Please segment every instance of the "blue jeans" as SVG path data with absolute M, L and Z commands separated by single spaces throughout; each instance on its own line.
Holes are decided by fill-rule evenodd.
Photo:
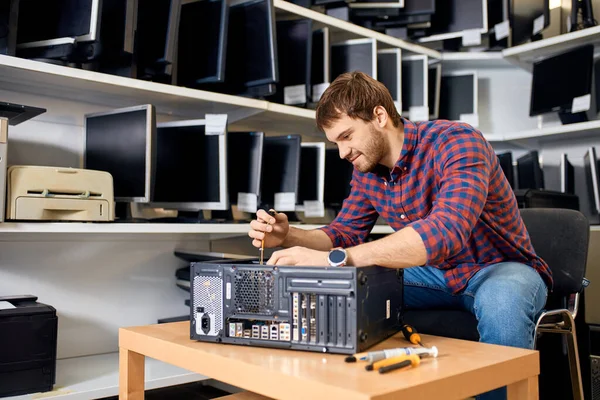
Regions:
M 514 262 L 503 262 L 483 268 L 471 278 L 465 290 L 458 294 L 453 294 L 446 285 L 442 270 L 429 266 L 408 268 L 404 270 L 404 300 L 406 309 L 422 309 L 441 308 L 460 309 L 469 311 L 475 315 L 478 321 L 478 330 L 481 342 L 524 348 L 533 349 L 535 324 L 545 305 L 547 297 L 547 288 L 539 273 L 529 266 Z M 477 398 L 488 400 L 506 399 L 506 387 L 483 394 Z

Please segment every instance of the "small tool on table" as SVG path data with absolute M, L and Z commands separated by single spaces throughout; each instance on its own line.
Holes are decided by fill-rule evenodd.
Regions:
M 421 337 L 413 327 L 407 324 L 404 324 L 401 329 L 405 337 L 410 343 L 424 347 L 425 347 L 421 340 Z
M 260 265 L 264 265 L 264 247 L 265 239 L 264 237 L 261 242 L 260 257 Z M 268 214 L 274 217 L 275 217 L 276 213 L 277 212 L 273 209 L 268 210 Z M 270 223 L 271 222 L 267 221 L 267 225 L 270 225 Z M 267 232 L 264 232 L 265 238 L 266 236 Z

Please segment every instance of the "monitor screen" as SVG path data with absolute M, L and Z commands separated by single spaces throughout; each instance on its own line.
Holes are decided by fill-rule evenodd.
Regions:
M 181 12 L 178 39 L 177 72 L 177 85 L 193 87 L 197 84 L 223 82 L 225 78 L 227 35 L 227 28 L 229 17 L 229 8 L 226 0 L 203 0 L 195 2 L 187 3 L 181 6 Z
M 278 211 L 295 211 L 296 198 L 298 197 L 300 152 L 301 146 L 301 135 L 289 135 L 287 136 L 281 136 L 265 137 L 264 144 L 262 171 L 261 194 L 260 202 L 265 207 L 274 208 Z M 276 193 L 286 193 L 286 196 L 293 196 L 293 199 L 289 198 L 284 207 L 276 203 Z
M 311 71 L 311 81 L 313 85 L 321 84 L 330 82 L 329 73 L 329 67 L 330 63 L 329 56 L 329 27 L 325 27 L 315 31 L 314 30 L 312 40 L 312 51 L 311 62 L 312 66 Z
M 440 95 L 439 118 L 453 121 L 457 121 L 461 120 L 463 114 L 477 114 L 477 72 L 462 71 L 455 73 L 443 75 L 441 79 Z
M 354 39 L 343 42 L 332 44 L 331 49 L 331 76 L 332 80 L 344 73 L 348 72 L 361 71 L 377 80 L 377 47 L 375 39 Z
M 327 182 L 324 192 L 324 201 L 326 206 L 337 208 L 341 206 L 350 193 L 351 189 L 350 185 L 353 172 L 353 165 L 346 160 L 340 158 L 338 149 L 327 149 L 325 159 L 325 182 Z
M 227 208 L 226 188 L 227 176 L 225 147 L 226 135 L 205 135 L 205 119 L 158 124 L 157 128 L 156 163 L 156 180 L 153 201 L 156 206 L 188 211 L 209 210 L 223 210 Z
M 512 154 L 511 152 L 501 153 L 497 154 L 498 160 L 501 168 L 509 183 L 511 188 L 515 189 L 514 174 Z
M 325 151 L 325 143 L 301 143 L 300 171 L 299 184 L 297 203 L 301 206 L 296 209 L 302 211 L 303 205 L 305 201 L 318 201 L 322 203 L 324 199 L 324 187 Z
M 257 199 L 260 195 L 263 148 L 264 136 L 263 132 L 229 132 L 227 140 L 228 182 L 229 199 L 231 204 L 238 204 L 238 193 L 244 193 L 254 195 Z
M 402 95 L 401 82 L 401 69 L 402 65 L 401 60 L 401 50 L 397 48 L 395 49 L 391 49 L 379 50 L 377 56 L 377 72 L 378 80 L 386 86 L 390 93 L 399 110 L 401 110 L 400 104 Z
M 428 94 L 425 88 L 428 86 L 426 81 L 428 73 L 428 69 L 427 56 L 411 56 L 402 58 L 402 107 L 405 113 L 409 112 L 410 107 L 421 107 L 428 106 Z
M 514 46 L 527 42 L 533 37 L 534 21 L 544 15 L 544 21 L 543 28 L 549 26 L 550 22 L 549 0 L 512 0 L 510 8 L 511 20 L 510 24 L 511 30 L 511 45 Z
M 435 119 L 439 118 L 440 93 L 441 89 L 441 81 L 442 67 L 441 63 L 437 63 L 429 66 L 428 71 L 428 103 L 430 115 L 429 114 L 430 119 Z
M 586 183 L 589 202 L 592 214 L 597 215 L 600 213 L 600 186 L 597 155 L 596 157 L 595 147 L 590 147 L 584 155 L 584 167 L 586 175 Z
M 155 157 L 154 148 L 156 131 L 155 112 L 154 105 L 144 105 L 85 115 L 85 122 L 84 168 L 89 169 L 109 172 L 113 178 L 114 193 L 115 201 L 150 202 L 153 189 L 153 169 Z
M 419 40 L 423 42 L 462 37 L 463 31 L 476 29 L 483 33 L 487 33 L 488 28 L 487 23 L 487 0 L 445 0 L 436 2 L 436 9 L 431 20 L 431 26 L 428 30 L 429 36 Z
M 561 191 L 564 193 L 575 194 L 574 169 L 573 165 L 570 162 L 566 153 L 561 154 L 560 169 L 560 173 Z
M 517 159 L 517 167 L 518 185 L 519 189 L 544 189 L 544 181 L 543 172 L 540 166 L 538 152 L 534 150 L 529 152 Z
M 594 45 L 585 45 L 552 57 L 533 63 L 530 111 L 530 117 L 554 111 L 570 111 L 574 98 L 592 93 L 592 79 L 594 67 L 593 62 Z

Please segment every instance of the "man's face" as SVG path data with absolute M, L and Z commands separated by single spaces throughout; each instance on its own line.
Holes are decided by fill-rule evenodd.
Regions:
M 386 151 L 386 145 L 383 134 L 377 127 L 374 122 L 365 122 L 360 119 L 352 119 L 344 114 L 339 119 L 334 122 L 330 128 L 324 129 L 328 140 L 338 145 L 340 157 L 347 160 L 353 164 L 354 168 L 363 173 L 370 172 L 378 165 L 384 156 Z

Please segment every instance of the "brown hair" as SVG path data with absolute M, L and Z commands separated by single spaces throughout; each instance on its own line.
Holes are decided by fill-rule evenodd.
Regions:
M 324 92 L 318 104 L 316 111 L 316 120 L 318 128 L 322 131 L 331 126 L 332 122 L 338 119 L 342 113 L 352 118 L 359 118 L 366 122 L 374 120 L 374 107 L 381 106 L 385 108 L 394 126 L 398 127 L 401 121 L 400 115 L 397 110 L 390 93 L 384 85 L 370 76 L 360 71 L 355 71 L 339 75 Z

